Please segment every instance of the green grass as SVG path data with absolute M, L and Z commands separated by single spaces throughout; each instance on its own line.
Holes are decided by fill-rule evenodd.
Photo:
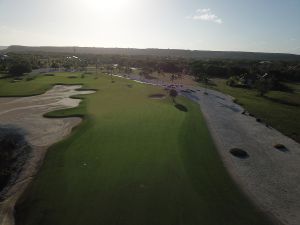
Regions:
M 47 115 L 54 117 L 80 115 L 85 117 L 84 121 L 69 138 L 56 144 L 50 148 L 40 172 L 18 203 L 16 210 L 17 224 L 31 225 L 145 225 L 266 225 L 271 223 L 241 193 L 229 177 L 219 157 L 198 106 L 182 97 L 176 100 L 188 108 L 188 112 L 183 112 L 176 109 L 169 98 L 158 100 L 147 98 L 151 94 L 164 92 L 160 88 L 134 83 L 132 88 L 128 88 L 129 81 L 116 78 L 116 83 L 111 83 L 109 77 L 101 77 L 97 79 L 87 76 L 83 79 L 67 79 L 68 74 L 62 74 L 54 77 L 44 77 L 16 84 L 0 81 L 5 90 L 0 89 L 1 95 L 30 95 L 43 92 L 54 83 L 82 82 L 85 87 L 98 89 L 97 93 L 84 97 L 85 99 L 78 108 L 54 112 Z
M 278 91 L 272 91 L 266 94 L 266 97 L 262 97 L 258 96 L 258 92 L 254 90 L 239 88 L 230 87 L 226 85 L 226 81 L 221 79 L 217 79 L 213 82 L 217 85 L 210 87 L 232 96 L 236 99 L 238 104 L 241 104 L 244 108 L 257 117 L 260 118 L 270 125 L 284 134 L 290 137 L 299 142 L 300 142 L 300 123 L 298 122 L 300 113 L 300 84 L 287 84 L 294 89 L 294 93 L 290 93 Z

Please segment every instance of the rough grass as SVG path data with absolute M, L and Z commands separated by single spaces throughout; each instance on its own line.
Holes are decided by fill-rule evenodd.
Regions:
M 272 91 L 267 94 L 266 97 L 259 97 L 257 91 L 240 88 L 229 87 L 224 83 L 227 81 L 218 78 L 215 82 L 216 86 L 210 87 L 217 90 L 230 95 L 236 98 L 237 103 L 240 104 L 247 110 L 256 117 L 257 117 L 264 121 L 271 126 L 297 141 L 300 142 L 300 125 L 299 121 L 300 109 L 300 84 L 287 84 L 294 89 L 294 93 L 290 93 L 277 91 Z
M 176 109 L 169 97 L 160 101 L 154 101 L 148 97 L 152 93 L 165 93 L 158 88 L 136 83 L 130 90 L 126 86 L 129 81 L 115 78 L 116 82 L 111 84 L 110 77 L 102 77 L 98 79 L 90 78 L 80 79 L 86 87 L 99 89 L 96 93 L 85 97 L 84 101 L 78 108 L 53 112 L 47 115 L 56 117 L 80 115 L 85 117 L 84 121 L 73 133 L 71 137 L 51 147 L 44 163 L 38 175 L 19 202 L 16 209 L 17 224 L 28 225 L 111 225 L 115 224 L 130 225 L 165 225 L 169 224 L 194 225 L 204 224 L 209 225 L 265 225 L 270 223 L 241 193 L 228 176 L 216 150 L 198 106 L 190 101 L 180 97 L 175 100 L 187 108 L 189 112 L 183 112 Z M 42 77 L 26 83 L 19 83 L 18 87 L 10 88 L 14 84 L 2 83 L 6 90 L 0 89 L 2 95 L 36 94 L 44 91 L 54 83 L 71 81 L 77 83 L 76 79 L 67 79 L 68 74 L 61 74 L 54 77 Z

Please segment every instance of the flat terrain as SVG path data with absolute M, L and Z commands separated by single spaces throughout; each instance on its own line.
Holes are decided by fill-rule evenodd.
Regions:
M 23 196 L 16 208 L 17 224 L 32 225 L 104 224 L 156 225 L 177 224 L 233 225 L 248 224 L 265 225 L 270 223 L 241 193 L 229 177 L 216 150 L 198 106 L 183 97 L 178 98 L 177 102 L 185 106 L 189 111 L 184 112 L 175 108 L 170 98 L 160 99 L 152 99 L 147 96 L 153 94 L 167 94 L 159 88 L 135 83 L 131 81 L 115 78 L 116 83 L 111 83 L 110 78 L 102 76 L 96 79 L 91 75 L 84 78 L 68 78 L 69 74 L 62 74 L 52 77 L 42 77 L 34 80 L 9 83 L 5 80 L 0 80 L 0 95 L 5 96 L 31 95 L 40 93 L 48 89 L 54 83 L 63 83 L 84 84 L 84 87 L 98 89 L 96 93 L 86 97 L 80 107 L 51 113 L 47 116 L 67 116 L 78 115 L 85 116 L 84 121 L 71 137 L 50 148 L 43 166 L 35 180 Z
M 197 91 L 188 93 L 183 91 L 183 94 L 200 104 L 202 111 L 221 156 L 225 165 L 235 180 L 239 185 L 260 208 L 267 213 L 272 215 L 286 225 L 296 225 L 300 224 L 300 191 L 299 187 L 300 179 L 300 144 L 282 134 L 270 126 L 266 126 L 264 122 L 258 121 L 253 117 L 248 114 L 241 114 L 245 110 L 239 105 L 234 103 L 232 97 L 213 90 L 207 90 L 198 87 Z M 239 148 L 246 152 L 248 157 L 241 159 L 230 154 L 230 149 Z M 277 149 L 273 146 L 277 144 L 285 145 L 285 149 Z M 206 96 L 203 91 L 207 92 Z
M 299 121 L 300 109 L 300 84 L 288 84 L 293 90 L 294 88 L 294 93 L 283 92 L 279 91 L 272 91 L 266 94 L 266 97 L 259 97 L 257 91 L 241 88 L 236 88 L 230 87 L 226 85 L 226 81 L 221 79 L 217 79 L 213 82 L 217 85 L 210 87 L 227 94 L 233 96 L 237 101 L 242 106 L 257 117 L 265 121 L 273 127 L 288 136 L 300 143 L 300 125 Z

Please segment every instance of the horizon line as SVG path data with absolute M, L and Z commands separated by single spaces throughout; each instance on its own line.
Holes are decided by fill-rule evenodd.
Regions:
M 300 54 L 295 53 L 283 52 L 272 52 L 264 51 L 266 52 L 260 51 L 253 51 L 233 50 L 220 50 L 194 49 L 167 48 L 151 47 L 144 48 L 138 47 L 115 47 L 87 46 L 67 45 L 26 45 L 12 44 L 10 45 L 0 45 L 2 47 L 10 47 L 14 46 L 25 47 L 37 47 L 35 48 L 42 47 L 56 47 L 61 48 L 59 47 L 72 48 L 94 48 L 113 49 L 127 49 L 146 50 L 154 49 L 159 50 L 172 50 L 191 51 L 198 51 L 217 52 L 227 52 L 242 53 L 271 54 L 286 54 L 300 56 Z M 6 49 L 1 49 L 4 50 Z

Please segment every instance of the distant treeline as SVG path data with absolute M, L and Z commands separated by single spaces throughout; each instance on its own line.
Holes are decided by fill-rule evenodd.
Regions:
M 64 68 L 67 70 L 80 70 L 84 71 L 89 66 L 101 68 L 109 68 L 107 66 L 118 65 L 115 72 L 129 72 L 132 67 L 140 68 L 143 74 L 150 74 L 154 72 L 162 72 L 178 74 L 186 74 L 195 76 L 199 80 L 206 76 L 213 77 L 228 78 L 232 76 L 245 76 L 258 77 L 267 74 L 281 81 L 300 81 L 300 60 L 296 61 L 274 60 L 253 60 L 213 59 L 207 59 L 177 58 L 159 56 L 131 55 L 114 55 L 102 54 L 102 55 L 71 53 L 40 53 L 36 52 L 24 53 L 12 53 L 10 52 L 5 55 L 0 56 L 0 71 L 4 71 L 9 74 L 18 76 L 31 71 L 31 69 L 48 68 Z
M 217 51 L 208 51 L 190 50 L 168 49 L 145 49 L 123 48 L 107 48 L 85 47 L 38 47 L 16 46 L 11 46 L 4 50 L 4 52 L 27 53 L 61 53 L 82 54 L 105 55 L 115 55 L 138 56 L 152 56 L 167 57 L 176 58 L 199 59 L 225 59 L 242 60 L 240 59 L 249 60 L 270 60 L 295 61 L 300 60 L 300 55 L 287 54 L 279 53 L 263 53 L 251 52 Z

